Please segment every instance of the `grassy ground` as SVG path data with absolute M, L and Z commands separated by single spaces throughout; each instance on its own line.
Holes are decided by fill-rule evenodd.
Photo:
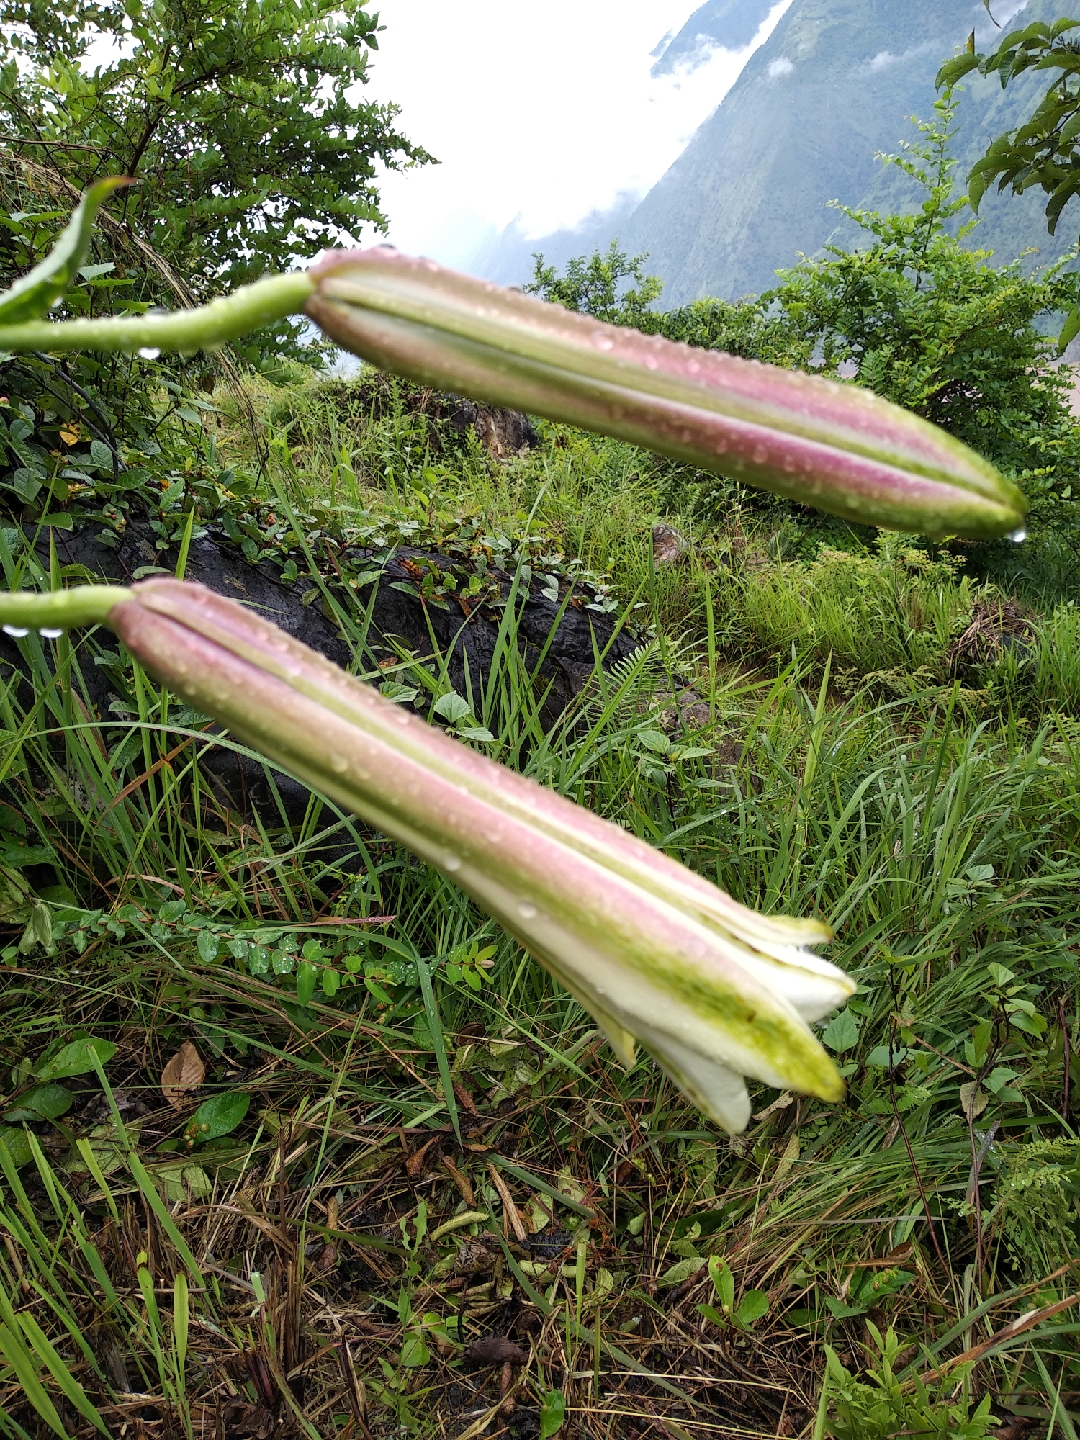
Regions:
M 540 724 L 538 695 L 509 652 L 470 711 L 494 738 L 474 743 L 621 823 L 760 909 L 826 917 L 838 933 L 831 957 L 860 980 L 859 994 L 823 1032 L 850 1085 L 836 1108 L 759 1088 L 751 1129 L 733 1140 L 712 1130 L 645 1059 L 623 1072 L 583 1012 L 444 879 L 327 805 L 314 804 L 299 831 L 220 811 L 199 776 L 203 724 L 131 670 L 102 635 L 19 642 L 36 691 L 4 682 L 0 864 L 8 966 L 0 1025 L 0 1434 L 149 1436 L 709 1436 L 1074 1435 L 1080 1412 L 1078 1225 L 1080 670 L 1068 574 L 1048 540 L 1014 554 L 929 552 L 907 538 L 859 535 L 658 464 L 633 448 L 549 426 L 532 454 L 497 461 L 425 417 L 393 386 L 373 419 L 370 392 L 339 383 L 259 394 L 260 443 L 228 417 L 190 441 L 200 466 L 241 476 L 266 459 L 258 493 L 232 510 L 238 538 L 299 568 L 357 538 L 452 539 L 531 578 L 599 572 L 643 643 L 633 662 L 596 677 L 555 731 Z M 127 700 L 97 716 L 72 681 L 74 647 L 98 656 Z M 406 657 L 381 683 L 439 695 L 439 657 Z M 650 533 L 661 516 L 690 542 L 677 565 L 655 563 Z M 346 575 L 335 596 L 347 596 L 358 673 L 366 673 L 362 594 Z M 1 555 L 9 582 L 47 582 L 6 530 Z

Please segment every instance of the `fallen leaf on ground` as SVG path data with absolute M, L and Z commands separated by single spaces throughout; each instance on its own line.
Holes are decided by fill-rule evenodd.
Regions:
M 508 1362 L 512 1364 L 524 1363 L 527 1357 L 523 1350 L 507 1337 L 501 1336 L 489 1336 L 472 1342 L 466 1347 L 465 1358 L 474 1364 L 489 1365 L 500 1365 Z
M 205 1065 L 191 1042 L 185 1042 L 166 1064 L 161 1075 L 161 1090 L 168 1103 L 175 1109 L 182 1108 L 186 1095 L 200 1087 L 205 1077 Z

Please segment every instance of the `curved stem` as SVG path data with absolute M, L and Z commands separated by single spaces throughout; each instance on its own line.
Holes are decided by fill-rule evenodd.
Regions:
M 109 585 L 90 585 L 49 592 L 0 592 L 0 624 L 9 632 L 23 630 L 62 630 L 98 623 L 107 623 L 109 614 L 116 605 L 130 598 L 131 592 L 125 587 Z
M 186 353 L 222 345 L 301 310 L 316 286 L 305 270 L 262 279 L 198 308 L 167 313 L 52 322 L 44 320 L 0 327 L 0 350 L 17 353 L 34 350 L 50 352 L 83 350 L 132 351 L 145 348 Z

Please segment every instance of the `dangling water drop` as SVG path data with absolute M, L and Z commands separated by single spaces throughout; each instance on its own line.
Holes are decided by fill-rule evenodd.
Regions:
M 42 628 L 38 632 L 42 638 L 53 639 L 60 637 L 64 632 L 63 628 Z
M 461 868 L 462 864 L 460 857 L 451 853 L 446 853 L 443 858 L 442 868 L 451 873 L 457 872 Z
M 1008 534 L 1007 538 L 1015 543 L 1021 543 L 1027 539 L 1027 533 L 1025 528 L 1021 527 Z
M 13 638 L 23 638 L 29 634 L 29 629 L 26 627 L 21 627 L 8 624 L 4 624 L 2 628 L 4 633 Z
M 344 756 L 336 753 L 329 756 L 330 765 L 334 772 L 340 774 L 344 773 L 348 767 L 348 759 Z
M 517 907 L 518 914 L 523 919 L 528 921 L 536 918 L 538 912 L 535 906 L 528 902 L 520 902 Z
M 147 360 L 153 360 L 159 357 L 161 352 L 160 348 L 151 346 L 143 346 L 138 349 L 138 353 L 139 357 Z

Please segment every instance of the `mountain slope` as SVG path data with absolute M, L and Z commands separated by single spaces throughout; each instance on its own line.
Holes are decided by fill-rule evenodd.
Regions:
M 661 303 L 669 308 L 705 294 L 729 298 L 770 288 L 778 271 L 829 242 L 858 243 L 860 232 L 828 203 L 903 210 L 919 202 L 913 184 L 898 172 L 875 161 L 876 151 L 895 152 L 913 133 L 909 117 L 931 115 L 936 71 L 975 27 L 982 49 L 997 43 L 998 34 L 980 0 L 794 0 L 768 40 L 751 57 L 737 82 L 665 175 L 634 209 L 626 201 L 616 214 L 595 216 L 577 230 L 518 244 L 490 257 L 493 277 L 519 282 L 528 276 L 527 254 L 539 250 L 557 264 L 617 237 L 629 253 L 649 252 L 648 270 L 666 281 Z M 1037 246 L 1039 262 L 1062 254 L 1075 240 L 1080 218 L 1067 215 L 1056 240 L 1047 238 L 1039 192 L 1019 198 L 988 195 L 982 205 L 983 222 L 968 241 L 1005 259 Z M 995 135 L 1018 122 L 1046 81 L 1029 75 L 1003 93 L 998 82 L 969 77 L 960 101 L 956 147 L 959 182 Z M 772 8 L 765 0 L 708 0 L 663 50 L 657 65 L 684 65 L 717 41 L 732 46 Z M 1063 14 L 1080 19 L 1080 0 L 1002 0 L 993 11 L 1014 26 Z
M 813 255 L 836 227 L 837 217 L 826 205 L 833 197 L 856 205 L 874 182 L 874 152 L 894 148 L 906 129 L 905 116 L 932 109 L 934 73 L 973 20 L 971 0 L 796 0 L 768 41 L 752 58 L 723 103 L 630 218 L 620 238 L 632 249 L 650 251 L 649 269 L 665 279 L 664 304 L 678 304 L 706 293 L 728 298 L 770 287 L 777 267 L 793 264 L 799 251 Z

